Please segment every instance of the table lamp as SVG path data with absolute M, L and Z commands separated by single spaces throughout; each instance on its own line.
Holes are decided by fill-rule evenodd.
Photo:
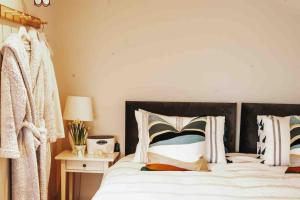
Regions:
M 72 121 L 68 123 L 69 135 L 68 135 L 70 143 L 71 146 L 73 151 L 78 148 L 83 148 L 83 150 L 78 153 L 84 154 L 87 136 L 87 129 L 84 124 L 85 121 L 93 121 L 93 118 L 92 101 L 90 97 L 74 96 L 68 96 L 66 100 L 63 118 L 65 120 Z M 79 157 L 82 155 L 78 155 Z

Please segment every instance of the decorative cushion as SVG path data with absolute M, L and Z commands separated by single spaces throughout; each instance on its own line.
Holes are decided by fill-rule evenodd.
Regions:
M 154 153 L 174 159 L 186 162 L 192 162 L 197 161 L 200 157 L 204 155 L 205 151 L 205 136 L 206 118 L 197 117 L 190 119 L 189 123 L 183 126 L 183 122 L 182 118 L 177 118 L 178 123 L 176 123 L 176 128 L 170 123 L 162 118 L 161 116 L 154 114 L 149 114 L 148 118 L 149 138 L 149 147 L 148 152 Z
M 145 164 L 147 165 L 143 167 L 142 166 L 141 171 L 191 171 L 191 170 L 183 168 L 177 167 L 172 165 L 164 164 L 153 163 L 149 164 Z
M 185 162 L 194 162 L 204 155 L 205 158 L 211 162 L 226 163 L 223 136 L 224 138 L 224 131 L 225 117 L 179 117 L 160 115 L 148 112 L 141 109 L 135 112 L 135 113 L 139 131 L 139 141 L 136 150 L 134 161 L 137 162 L 148 163 L 147 152 L 151 152 L 174 159 Z M 205 125 L 209 123 L 209 127 Z
M 300 167 L 298 166 L 292 166 L 288 167 L 285 173 L 289 174 L 290 173 L 300 174 Z
M 298 116 L 291 116 L 290 119 L 290 152 L 291 154 L 300 155 L 300 117 Z
M 209 171 L 208 166 L 208 164 L 206 160 L 202 157 L 196 162 L 195 161 L 194 167 L 190 168 L 179 167 L 174 165 L 158 163 L 149 163 L 145 166 L 141 168 L 141 171 L 196 171 L 207 172 Z
M 289 116 L 290 118 L 290 155 L 300 155 L 300 116 Z M 268 118 L 272 118 L 272 116 L 257 116 L 258 130 L 259 142 L 258 140 L 257 146 L 257 150 L 258 158 L 264 158 L 264 155 L 266 147 L 265 145 L 266 139 L 266 135 L 264 131 L 264 125 L 263 118 L 268 117 Z
M 208 165 L 206 159 L 202 157 L 197 161 L 195 162 L 184 162 L 176 160 L 166 157 L 162 156 L 158 154 L 148 152 L 150 153 L 146 154 L 148 155 L 148 163 L 165 164 L 171 165 L 177 167 L 187 169 L 193 171 L 208 171 Z
M 289 164 L 290 142 L 290 117 L 261 116 L 264 125 L 263 126 L 263 130 L 266 137 L 265 142 L 265 152 L 263 156 L 264 163 L 268 165 L 279 166 L 283 165 L 287 165 Z
M 139 141 L 137 145 L 135 154 L 134 158 L 134 162 L 145 163 L 149 162 L 148 161 L 147 154 L 149 146 L 150 141 L 149 134 L 149 130 L 148 126 L 149 116 L 150 112 L 140 109 L 137 111 L 135 111 L 135 115 L 138 126 L 138 133 Z M 177 124 L 179 120 L 175 120 L 178 118 L 174 117 L 166 116 L 162 115 L 158 115 L 162 118 L 170 123 L 175 125 Z M 188 121 L 193 118 L 185 118 L 184 121 Z

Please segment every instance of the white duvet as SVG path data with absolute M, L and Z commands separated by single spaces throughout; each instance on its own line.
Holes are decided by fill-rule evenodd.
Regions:
M 139 171 L 143 164 L 131 162 L 127 157 L 124 158 L 108 170 L 103 180 L 100 188 L 92 199 L 95 200 L 203 200 L 252 199 L 281 199 L 285 200 L 290 199 L 300 199 L 300 174 L 285 174 L 286 167 L 271 167 L 257 163 L 244 163 L 222 164 L 210 165 L 211 172 L 165 172 Z

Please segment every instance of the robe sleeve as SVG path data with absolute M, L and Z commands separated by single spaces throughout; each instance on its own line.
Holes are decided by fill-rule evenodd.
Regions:
M 47 131 L 49 141 L 51 142 L 55 142 L 56 140 L 56 126 L 55 121 L 54 102 L 54 93 L 51 81 L 49 74 L 49 70 L 45 64 L 43 64 L 44 70 L 44 82 L 45 86 L 44 88 L 45 90 L 44 95 L 45 93 L 44 104 L 44 115 L 45 123 Z
M 57 84 L 55 75 L 54 66 L 53 67 L 52 62 L 51 60 L 50 67 L 51 67 L 50 69 L 51 71 L 50 72 L 52 77 L 53 83 L 52 81 L 54 88 L 54 98 L 53 96 L 54 104 L 55 118 L 56 130 L 56 137 L 59 138 L 65 138 L 65 134 L 63 121 L 61 107 L 59 93 Z
M 55 126 L 51 128 L 55 128 L 55 130 L 49 134 L 50 136 L 50 141 L 53 142 L 58 138 L 64 138 L 65 136 L 63 120 L 61 110 L 59 95 L 56 78 L 55 75 L 54 67 L 51 59 L 51 55 L 46 45 L 44 43 L 43 48 L 43 62 L 44 66 L 47 71 L 47 74 L 45 74 L 46 80 L 47 83 L 48 81 L 48 86 L 45 86 L 46 89 L 47 87 L 50 92 L 51 90 L 51 96 L 47 97 L 48 101 L 52 101 L 52 103 L 48 104 L 47 108 L 45 108 L 45 112 L 48 113 L 48 116 L 52 115 L 53 118 L 54 116 L 54 122 Z M 51 108 L 52 109 L 50 114 L 46 111 L 50 109 Z
M 0 113 L 1 119 L 0 128 L 1 132 L 0 157 L 9 158 L 18 158 L 20 155 L 19 151 L 17 138 L 22 126 L 26 111 L 26 91 L 20 70 L 19 69 L 18 63 L 13 53 L 10 49 L 7 48 L 3 50 L 3 61 L 1 71 L 1 115 Z

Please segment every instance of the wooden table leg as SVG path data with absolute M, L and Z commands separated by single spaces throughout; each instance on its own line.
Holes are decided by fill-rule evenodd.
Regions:
M 69 200 L 73 200 L 73 173 L 71 172 L 69 172 L 69 184 L 68 182 L 69 186 Z
M 62 160 L 61 163 L 61 200 L 65 200 L 66 198 L 66 161 Z

